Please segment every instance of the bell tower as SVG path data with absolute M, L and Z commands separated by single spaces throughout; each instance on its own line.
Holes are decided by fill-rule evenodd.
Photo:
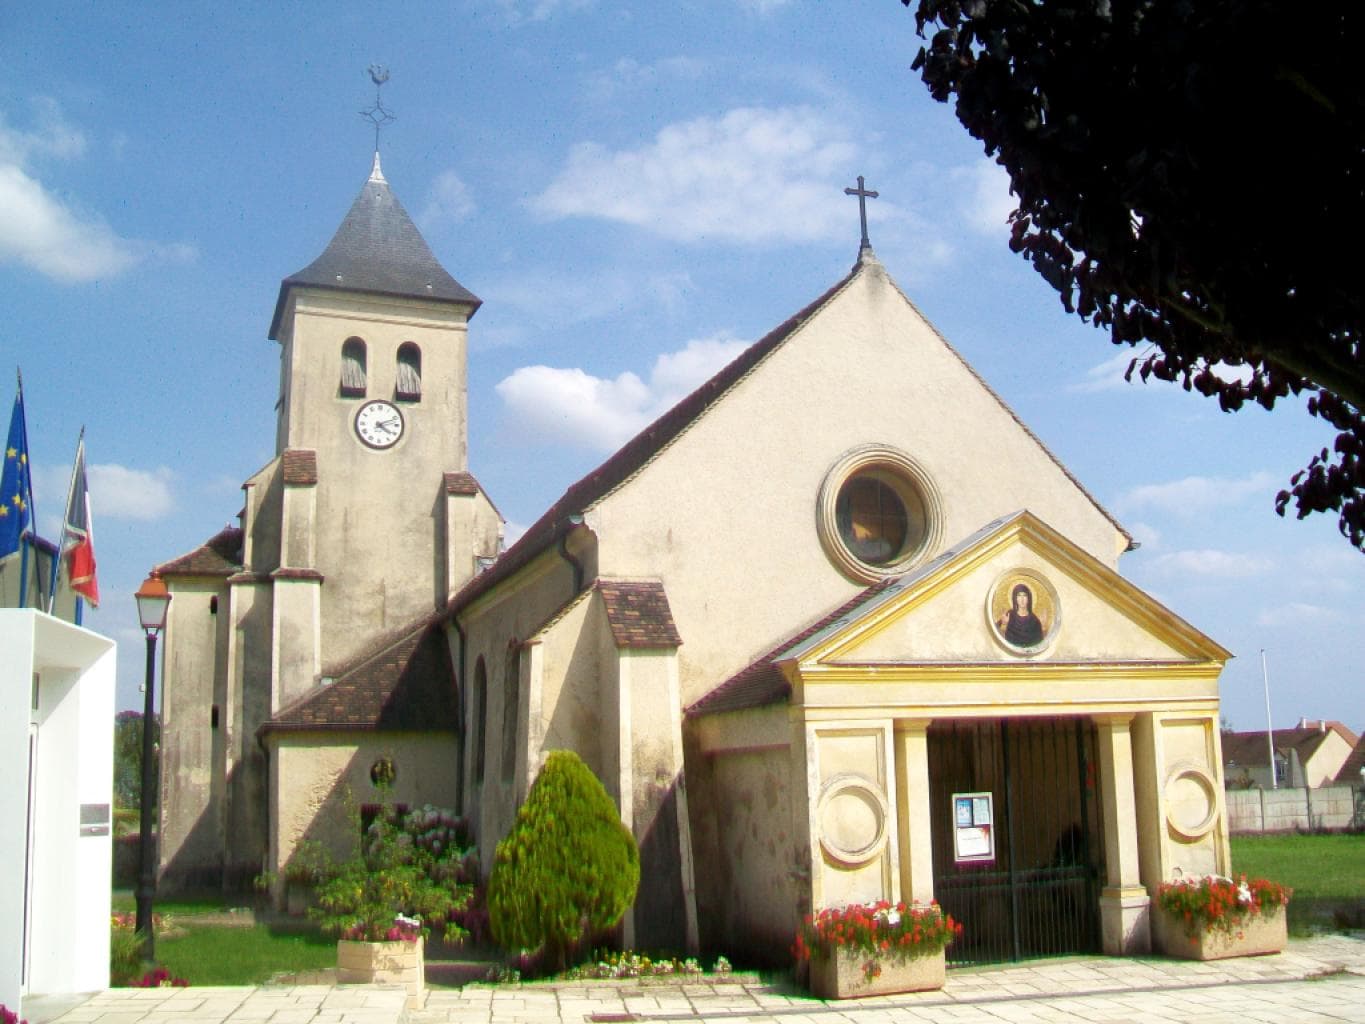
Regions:
M 498 515 L 468 475 L 466 366 L 468 322 L 481 303 L 441 266 L 385 179 L 377 152 L 371 174 L 323 254 L 282 282 L 268 337 L 280 343 L 280 393 L 277 407 L 276 460 L 248 483 L 245 561 L 258 575 L 268 574 L 272 588 L 272 711 L 289 702 L 373 639 L 437 609 L 475 570 L 477 559 L 497 554 Z

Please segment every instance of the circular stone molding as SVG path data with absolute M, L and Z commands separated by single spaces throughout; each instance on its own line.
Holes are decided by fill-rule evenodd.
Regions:
M 1192 764 L 1177 765 L 1169 775 L 1163 788 L 1168 826 L 1178 837 L 1187 841 L 1199 840 L 1213 829 L 1218 813 L 1217 795 L 1214 780 L 1204 768 Z
M 889 805 L 885 796 L 877 785 L 861 775 L 846 773 L 832 777 L 825 785 L 817 802 L 816 820 L 821 848 L 829 858 L 847 867 L 858 867 L 872 860 L 882 851 L 888 840 Z
M 871 583 L 902 573 L 940 545 L 943 517 L 941 497 L 927 473 L 905 453 L 886 445 L 870 444 L 846 452 L 826 473 L 817 498 L 816 521 L 818 536 L 828 557 L 842 574 L 857 582 Z
M 1062 610 L 1057 593 L 1046 577 L 1031 569 L 1015 568 L 1001 573 L 988 590 L 984 609 L 988 627 L 995 642 L 1010 655 L 1028 657 L 1045 651 L 1057 637 L 1061 628 Z M 1018 616 L 1017 607 L 1021 596 L 1026 609 L 1025 616 Z

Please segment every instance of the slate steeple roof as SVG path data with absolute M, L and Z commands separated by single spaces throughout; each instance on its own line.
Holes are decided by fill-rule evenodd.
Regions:
M 276 341 L 291 288 L 300 286 L 433 300 L 468 306 L 471 317 L 482 302 L 444 270 L 386 181 L 376 153 L 372 173 L 325 251 L 305 268 L 283 280 L 268 336 Z

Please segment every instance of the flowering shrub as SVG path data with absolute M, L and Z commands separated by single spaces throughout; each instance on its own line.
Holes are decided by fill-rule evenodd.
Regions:
M 871 956 L 864 968 L 869 980 L 880 974 L 879 958 L 904 961 L 940 952 L 962 933 L 962 927 L 935 902 L 928 906 L 908 906 L 903 902 L 895 905 L 882 901 L 874 904 L 827 908 L 806 917 L 796 937 L 793 952 L 798 961 L 828 957 L 837 949 Z
M 703 975 L 705 970 L 699 960 L 693 958 L 679 959 L 675 957 L 652 958 L 633 951 L 620 952 L 608 950 L 599 950 L 591 961 L 565 971 L 560 977 L 573 980 L 586 979 L 615 979 L 670 976 L 695 977 Z M 713 974 L 729 974 L 732 965 L 723 957 L 718 957 L 712 969 Z
M 1249 881 L 1242 874 L 1236 881 L 1222 876 L 1209 875 L 1202 878 L 1181 879 L 1159 885 L 1157 903 L 1162 909 L 1182 920 L 1187 933 L 1192 937 L 1206 931 L 1218 931 L 1236 935 L 1251 916 L 1270 915 L 1289 902 L 1293 890 L 1263 878 Z
M 131 987 L 144 988 L 188 987 L 188 981 L 182 978 L 172 978 L 165 967 L 157 967 L 147 973 L 140 979 L 132 983 Z
M 0 1004 L 0 1024 L 27 1024 L 27 1021 L 21 1021 L 15 1012 L 10 1011 L 2 1004 Z
M 379 933 L 373 928 L 360 924 L 353 925 L 339 933 L 339 939 L 355 941 L 415 941 L 424 935 L 420 918 L 397 914 L 388 929 Z M 381 934 L 377 940 L 370 937 L 376 934 Z
M 455 918 L 468 904 L 473 892 L 472 880 L 477 877 L 477 861 L 461 847 L 465 827 L 448 812 L 428 807 L 405 814 L 389 807 L 369 825 L 353 857 L 331 869 L 316 888 L 317 905 L 308 912 L 328 934 L 355 941 L 413 940 L 427 934 L 428 926 L 441 925 L 446 942 L 461 940 L 466 934 Z

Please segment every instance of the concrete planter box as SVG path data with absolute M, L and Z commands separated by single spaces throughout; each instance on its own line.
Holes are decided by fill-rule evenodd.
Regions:
M 372 942 L 340 940 L 337 947 L 338 981 L 344 983 L 401 984 L 408 990 L 407 1009 L 421 1008 L 424 988 L 424 940 L 420 938 L 412 941 L 390 941 Z
M 810 985 L 813 996 L 823 999 L 842 999 L 939 989 L 944 985 L 946 973 L 946 958 L 943 950 L 908 960 L 848 950 L 837 950 L 825 955 L 813 955 L 810 962 Z M 869 979 L 867 966 L 871 961 L 880 969 Z
M 1184 921 L 1158 907 L 1153 907 L 1153 939 L 1157 950 L 1168 956 L 1187 959 L 1208 960 L 1279 953 L 1284 950 L 1287 940 L 1287 914 L 1282 906 L 1272 913 L 1252 915 L 1229 933 L 1221 930 L 1205 930 L 1193 936 L 1187 934 Z

